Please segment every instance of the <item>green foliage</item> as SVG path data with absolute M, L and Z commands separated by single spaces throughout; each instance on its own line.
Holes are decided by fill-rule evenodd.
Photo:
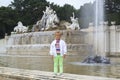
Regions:
M 7 33 L 9 35 L 13 28 L 13 24 L 15 26 L 16 21 L 14 19 L 15 11 L 13 10 L 9 7 L 0 7 L 0 38 L 4 37 L 4 34 Z
M 110 22 L 112 21 L 116 21 L 116 24 L 119 25 L 120 25 L 120 1 L 118 0 L 105 0 L 105 16 L 106 14 L 105 20 L 108 21 L 109 21 L 109 25 L 111 25 Z
M 59 16 L 60 14 L 60 20 L 65 20 L 70 21 L 70 17 L 71 17 L 73 12 L 75 12 L 75 10 L 73 6 L 66 4 L 62 7 L 61 7 L 59 12 L 60 12 Z
M 9 5 L 14 8 L 15 11 L 17 11 L 18 20 L 16 21 L 21 21 L 25 24 L 23 25 L 30 25 L 35 24 L 37 20 L 41 19 L 41 18 L 43 14 L 43 12 L 41 11 L 45 10 L 45 6 L 48 6 L 49 4 L 49 3 L 45 1 L 47 0 L 13 0 L 15 1 L 11 3 L 13 4 Z
M 108 23 L 109 21 L 109 25 L 111 25 L 111 21 L 116 21 L 116 24 L 119 25 L 120 25 L 120 13 L 113 13 L 111 14 L 107 14 L 106 18 L 107 16 L 107 19 Z

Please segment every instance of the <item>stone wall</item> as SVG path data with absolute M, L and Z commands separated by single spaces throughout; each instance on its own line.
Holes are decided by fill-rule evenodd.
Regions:
M 98 55 L 105 56 L 120 56 L 120 27 L 119 25 L 115 25 L 115 22 L 111 22 L 112 25 L 110 26 L 109 27 L 107 22 L 103 22 L 105 23 L 101 23 L 98 27 L 100 27 L 96 37 L 96 30 L 93 24 L 90 23 L 89 27 L 86 29 L 81 29 L 80 31 L 76 31 L 72 30 L 73 31 L 67 30 L 60 31 L 64 33 L 63 34 L 62 39 L 66 41 L 67 44 L 81 44 L 90 45 L 93 47 L 89 49 L 93 50 L 92 51 L 94 53 Z M 23 49 L 22 50 L 24 51 L 24 49 L 31 49 L 30 51 L 32 52 L 31 50 L 36 51 L 37 49 L 37 48 L 35 49 L 33 48 L 34 46 L 35 48 L 37 43 L 37 46 L 43 46 L 41 45 L 46 44 L 50 44 L 54 38 L 54 32 L 56 31 L 47 31 L 45 32 L 36 32 L 28 33 L 18 34 L 14 34 L 9 37 L 7 45 L 8 45 L 7 48 L 7 52 L 10 53 L 10 52 L 14 53 L 16 51 L 12 48 L 19 49 L 16 47 L 19 47 L 20 49 L 19 50 Z M 21 44 L 23 47 L 20 48 L 20 47 Z M 26 46 L 26 48 L 22 49 L 22 48 Z M 31 46 L 33 45 L 33 47 Z M 49 47 L 48 45 L 47 47 Z M 70 47 L 69 45 L 68 47 Z M 84 50 L 86 50 L 85 48 Z M 91 53 L 91 51 L 89 52 Z
M 94 52 L 98 54 L 98 55 L 105 56 L 120 56 L 120 25 L 115 25 L 115 22 L 111 22 L 111 26 L 108 26 L 108 23 L 107 22 L 101 23 L 98 27 L 98 31 L 95 30 L 97 30 L 93 24 L 91 22 L 88 28 L 87 29 L 83 29 L 82 31 L 88 33 L 85 38 L 89 37 L 88 38 L 88 41 L 87 39 L 86 43 L 91 44 L 92 44 L 94 48 Z
M 33 44 L 31 45 L 36 44 L 50 44 L 54 39 L 54 35 L 55 31 L 46 31 L 44 32 L 34 32 L 28 33 L 18 34 L 14 34 L 9 37 L 7 45 L 28 45 Z M 61 29 L 62 34 L 63 32 L 62 39 L 64 40 L 68 43 L 75 44 L 84 44 L 85 42 L 84 41 L 86 33 L 81 31 L 72 31 L 64 30 L 62 31 Z
M 8 43 L 6 47 L 6 53 L 9 54 L 25 55 L 27 54 L 28 55 L 48 55 L 49 53 L 50 44 L 54 39 L 54 35 L 55 31 L 47 31 L 45 32 L 37 32 L 31 33 L 15 34 L 10 36 L 8 40 Z M 91 52 L 92 54 L 92 46 L 91 44 L 87 44 L 87 42 L 85 40 L 87 34 L 86 32 L 78 31 L 71 31 L 63 30 L 65 31 L 60 31 L 63 33 L 62 38 L 67 44 L 68 51 L 68 55 L 72 55 L 73 54 L 77 55 L 78 54 L 83 54 L 84 52 L 85 56 L 87 54 L 88 56 Z

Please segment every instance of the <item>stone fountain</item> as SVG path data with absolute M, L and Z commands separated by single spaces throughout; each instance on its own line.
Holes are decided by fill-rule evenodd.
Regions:
M 1 56 L 2 60 L 1 62 L 6 66 L 11 67 L 22 68 L 33 69 L 37 69 L 46 71 L 52 71 L 52 61 L 49 52 L 49 48 L 50 44 L 54 39 L 54 35 L 55 31 L 49 31 L 48 32 L 49 28 L 56 28 L 60 26 L 57 26 L 57 24 L 59 21 L 58 17 L 57 19 L 57 14 L 54 10 L 49 7 L 51 6 L 47 7 L 46 6 L 46 10 L 42 12 L 44 12 L 42 19 L 38 21 L 37 22 L 35 26 L 33 26 L 33 32 L 30 32 L 28 33 L 23 30 L 20 29 L 24 29 L 20 26 L 23 26 L 21 22 L 18 23 L 17 30 L 15 26 L 14 30 L 17 31 L 21 32 L 18 34 L 13 34 L 8 38 L 6 48 L 6 54 L 3 54 L 6 56 Z M 93 46 L 92 45 L 87 43 L 87 41 L 85 40 L 88 34 L 87 32 L 81 31 L 79 30 L 80 28 L 78 25 L 77 17 L 76 19 L 73 12 L 73 16 L 71 17 L 72 23 L 70 26 L 71 29 L 61 30 L 62 34 L 63 32 L 62 39 L 66 41 L 67 45 L 68 51 L 67 57 L 65 61 L 65 65 L 66 65 L 71 62 L 82 61 L 85 57 L 91 53 L 92 53 L 93 49 L 92 51 Z M 55 18 L 52 17 L 54 16 Z M 77 29 L 76 27 L 77 24 Z M 78 30 L 74 30 L 75 29 L 76 29 Z M 66 68 L 68 67 L 67 65 Z M 49 69 L 48 67 L 49 65 Z M 43 30 L 45 31 L 42 31 Z
M 53 62 L 50 56 L 49 52 L 49 48 L 50 44 L 54 39 L 54 35 L 55 31 L 54 30 L 50 31 L 49 29 L 57 28 L 59 29 L 58 23 L 60 23 L 60 22 L 57 16 L 57 13 L 49 6 L 50 7 L 46 7 L 46 10 L 42 12 L 44 13 L 41 19 L 42 20 L 37 21 L 35 25 L 33 26 L 32 31 L 33 32 L 26 33 L 27 29 L 23 26 L 22 22 L 18 22 L 18 27 L 17 25 L 14 29 L 18 34 L 13 34 L 5 41 L 7 42 L 6 49 L 6 54 L 5 54 L 1 57 L 0 57 L 2 65 L 9 67 L 19 68 L 30 69 L 34 69 L 48 71 L 53 71 Z M 70 16 L 70 18 L 72 23 L 68 25 L 69 24 L 65 24 L 66 29 L 60 31 L 63 33 L 62 38 L 67 44 L 68 52 L 67 56 L 65 60 L 65 72 L 67 72 L 67 68 L 70 68 L 71 62 L 75 62 L 94 63 L 105 63 L 106 65 L 108 59 L 102 57 L 96 56 L 94 57 L 90 57 L 92 56 L 96 55 L 95 51 L 96 47 L 96 45 L 94 45 L 95 40 L 94 38 L 95 28 L 94 30 L 93 24 L 90 24 L 90 25 L 87 31 L 80 28 L 78 21 L 77 17 L 76 19 L 74 14 L 74 12 L 71 18 Z M 101 44 L 99 48 L 100 50 L 101 48 Z
M 104 26 L 105 28 L 104 23 L 104 6 L 103 8 L 104 4 L 104 0 L 96 0 L 95 3 L 95 12 L 94 10 L 95 16 L 95 17 L 94 21 L 95 19 L 94 26 L 95 27 L 93 31 L 94 32 L 93 37 L 94 43 L 93 43 L 95 55 L 88 56 L 83 62 L 84 63 L 97 63 L 110 64 L 110 59 L 106 57 L 105 50 L 104 52 L 105 46 L 104 47 L 105 41 L 104 42 L 105 37 L 105 33 L 104 30 L 105 32 Z
M 46 10 L 42 12 L 44 13 L 42 19 L 38 21 L 37 21 L 36 25 L 33 26 L 33 32 L 27 33 L 23 33 L 26 29 L 25 30 L 21 27 L 19 26 L 23 26 L 21 22 L 18 23 L 17 30 L 15 26 L 15 29 L 13 30 L 21 32 L 20 34 L 12 34 L 8 39 L 6 48 L 6 52 L 7 58 L 6 56 L 2 57 L 4 61 L 4 65 L 6 65 L 10 67 L 24 68 L 31 69 L 37 69 L 46 71 L 52 71 L 52 61 L 49 54 L 49 48 L 50 44 L 54 39 L 54 35 L 55 31 L 49 31 L 49 28 L 56 28 L 60 26 L 57 26 L 57 23 L 59 23 L 59 18 L 58 20 L 57 14 L 54 10 L 49 7 L 51 6 L 47 7 L 46 6 Z M 71 18 L 70 18 L 72 23 L 68 26 L 67 24 L 66 26 L 67 30 L 61 30 L 62 34 L 63 32 L 62 38 L 67 44 L 68 51 L 67 58 L 65 61 L 65 65 L 66 65 L 72 62 L 82 62 L 84 59 L 84 62 L 89 61 L 90 63 L 94 62 L 84 58 L 87 56 L 95 55 L 94 47 L 93 43 L 89 42 L 91 40 L 92 42 L 92 38 L 93 36 L 89 35 L 94 32 L 91 32 L 82 30 L 81 31 L 78 23 L 78 19 L 76 18 L 75 17 L 74 12 Z M 65 68 L 66 68 L 70 66 L 66 66 Z M 97 58 L 96 58 L 98 62 L 99 62 Z M 52 17 L 54 16 L 55 18 Z M 49 68 L 47 67 L 50 66 Z M 22 29 L 24 30 L 21 30 Z M 22 66 L 23 65 L 25 66 Z

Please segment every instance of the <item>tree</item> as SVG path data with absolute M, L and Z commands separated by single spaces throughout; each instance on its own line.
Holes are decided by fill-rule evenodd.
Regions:
M 43 12 L 41 11 L 45 10 L 45 6 L 48 6 L 50 4 L 45 0 L 15 0 L 11 3 L 10 7 L 11 7 L 15 10 L 17 11 L 18 17 L 18 21 L 22 21 L 25 25 L 32 25 L 36 23 L 38 19 L 39 20 L 40 20 L 43 14 Z
M 0 38 L 3 38 L 5 33 L 7 33 L 9 35 L 13 28 L 13 24 L 14 26 L 15 24 L 16 23 L 14 19 L 15 13 L 16 12 L 9 7 L 0 7 L 0 26 L 1 24 L 0 29 L 0 35 L 1 33 Z
M 64 6 L 59 9 L 59 11 L 58 15 L 60 16 L 60 20 L 63 20 L 70 21 L 70 17 L 71 17 L 73 12 L 75 12 L 75 8 L 72 6 L 68 4 L 65 4 Z
M 94 4 L 90 3 L 87 3 L 82 6 L 81 7 L 79 11 L 79 19 L 81 28 L 87 28 L 90 22 L 94 22 L 94 14 L 95 16 L 94 11 Z
M 105 20 L 108 21 L 109 21 L 109 25 L 111 25 L 110 22 L 112 21 L 116 21 L 116 24 L 119 25 L 120 25 L 120 1 L 118 0 L 105 0 L 105 16 L 106 14 Z

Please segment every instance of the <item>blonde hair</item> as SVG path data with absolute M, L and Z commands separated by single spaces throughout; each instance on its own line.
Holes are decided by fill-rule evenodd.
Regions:
M 62 35 L 62 32 L 59 30 L 58 29 L 55 33 L 55 35 L 58 34 Z

